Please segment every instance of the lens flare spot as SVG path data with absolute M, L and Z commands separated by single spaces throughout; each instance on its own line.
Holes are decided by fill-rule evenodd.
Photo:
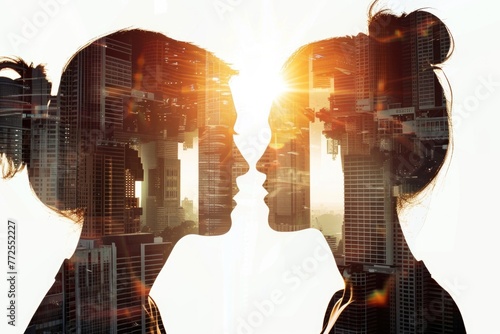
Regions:
M 388 292 L 385 288 L 381 290 L 375 290 L 368 296 L 367 300 L 367 304 L 370 306 L 380 307 L 384 307 L 388 305 Z

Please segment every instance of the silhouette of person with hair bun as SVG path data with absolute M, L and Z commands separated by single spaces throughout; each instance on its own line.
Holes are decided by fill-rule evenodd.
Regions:
M 283 72 L 288 81 L 289 91 L 274 104 L 269 119 L 273 133 L 270 144 L 258 164 L 258 169 L 267 175 L 266 187 L 271 228 L 280 231 L 300 230 L 310 225 L 309 216 L 318 217 L 328 211 L 318 213 L 322 201 L 328 203 L 334 191 L 340 192 L 341 184 L 328 184 L 334 171 L 320 166 L 328 153 L 333 159 L 340 159 L 344 182 L 343 228 L 332 249 L 348 286 L 353 288 L 353 303 L 342 312 L 334 326 L 339 330 L 393 333 L 444 331 L 448 333 L 465 332 L 461 315 L 450 295 L 435 282 L 424 264 L 414 258 L 405 239 L 405 230 L 398 223 L 398 209 L 406 205 L 423 189 L 431 186 L 448 153 L 449 135 L 449 116 L 446 97 L 434 70 L 450 56 L 452 45 L 451 35 L 445 25 L 436 16 L 420 10 L 399 16 L 383 11 L 370 15 L 369 34 L 328 39 L 312 43 L 298 50 L 285 65 Z M 336 294 L 328 310 L 324 325 L 334 325 L 328 319 L 334 303 L 339 300 L 340 294 Z M 325 144 L 319 157 L 312 146 L 320 142 L 321 135 Z M 333 226 L 322 225 L 324 229 L 332 231 Z M 322 130 L 314 122 L 318 120 L 323 124 Z M 369 11 L 374 12 L 375 3 Z

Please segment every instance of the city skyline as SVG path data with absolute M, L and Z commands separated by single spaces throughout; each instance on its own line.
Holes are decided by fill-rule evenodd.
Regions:
M 34 67 L 16 58 L 5 58 L 0 66 L 18 74 L 2 76 L 0 83 L 0 149 L 18 166 L 25 164 L 35 192 L 42 202 L 60 210 L 81 210 L 83 217 L 81 238 L 74 257 L 65 261 L 59 272 L 60 277 L 42 302 L 30 328 L 36 331 L 50 330 L 56 332 L 70 330 L 110 331 L 119 333 L 142 332 L 151 325 L 142 306 L 146 304 L 149 290 L 175 242 L 186 233 L 221 234 L 229 229 L 236 177 L 245 167 L 234 168 L 233 159 L 240 159 L 232 141 L 232 128 L 236 116 L 227 83 L 234 71 L 210 53 L 187 43 L 178 42 L 159 34 L 134 30 L 105 36 L 88 45 L 71 59 L 62 75 L 58 95 L 51 96 L 51 86 L 42 66 Z M 86 272 L 95 272 L 95 277 L 84 280 L 79 276 Z M 191 186 L 189 199 L 181 188 L 186 183 Z M 150 256 L 156 257 L 154 268 L 148 269 Z M 133 244 L 133 252 L 143 257 L 130 258 Z M 152 249 L 151 255 L 144 253 L 146 248 Z M 168 241 L 162 243 L 160 235 Z
M 413 126 L 410 122 L 414 120 L 407 117 L 412 114 L 414 110 L 404 108 L 397 105 L 398 102 L 389 108 L 380 110 L 377 116 L 379 120 L 384 120 L 380 122 L 387 133 L 394 130 L 395 129 L 390 127 L 395 125 L 390 123 L 396 120 L 402 124 L 403 124 L 403 132 L 408 131 L 409 128 L 404 126 Z M 424 135 L 423 136 L 432 134 L 435 129 L 441 129 L 441 133 L 440 136 L 447 131 L 442 129 L 447 122 L 441 119 L 435 124 L 425 123 L 423 122 L 416 125 L 422 128 L 428 127 L 421 132 L 419 136 Z M 390 139 L 382 142 L 381 147 L 390 147 Z M 403 168 L 399 173 L 411 173 L 413 172 Z M 448 144 L 444 142 L 439 145 L 443 148 Z M 402 188 L 397 188 L 397 193 L 405 189 Z M 340 150 L 338 154 L 342 155 L 344 150 Z M 436 100 L 436 96 L 429 98 Z M 311 202 L 311 210 L 313 206 L 313 202 Z M 404 163 L 404 159 L 399 161 Z M 421 165 L 425 168 L 428 166 Z M 436 116 L 429 116 L 434 118 Z M 423 133 L 427 131 L 427 134 Z M 427 148 L 424 144 L 424 148 Z M 434 149 L 430 149 L 431 152 Z M 441 155 L 441 152 L 437 153 Z
M 158 234 L 167 226 L 174 226 L 181 223 L 182 219 L 179 212 L 182 195 L 189 191 L 189 197 L 198 203 L 198 193 L 200 188 L 197 169 L 193 169 L 193 165 L 198 165 L 200 146 L 198 130 L 204 127 L 203 117 L 214 120 L 216 118 L 210 108 L 210 104 L 223 92 L 219 92 L 213 97 L 207 96 L 207 92 L 215 92 L 219 89 L 206 86 L 213 84 L 218 76 L 225 80 L 222 73 L 206 74 L 208 63 L 214 62 L 209 54 L 186 43 L 180 43 L 157 34 L 140 31 L 129 31 L 115 34 L 93 43 L 88 48 L 96 48 L 105 54 L 111 52 L 105 68 L 116 61 L 116 51 L 110 51 L 114 43 L 121 43 L 128 54 L 124 60 L 129 72 L 120 72 L 129 93 L 121 96 L 121 102 L 114 103 L 118 108 L 121 103 L 124 109 L 123 132 L 120 131 L 121 123 L 107 125 L 103 128 L 90 130 L 96 138 L 91 140 L 101 141 L 103 133 L 116 144 L 127 145 L 138 152 L 144 171 L 130 183 L 132 197 L 140 193 L 142 228 L 145 224 Z M 69 64 L 68 70 L 80 57 L 84 63 L 86 57 L 84 51 Z M 116 91 L 116 77 L 109 73 L 113 80 L 109 89 Z M 65 90 L 67 78 L 62 78 L 61 89 Z M 90 98 L 83 94 L 78 99 L 83 101 Z M 79 76 L 80 69 L 68 72 Z M 72 93 L 64 93 L 60 95 L 67 99 Z M 226 110 L 224 114 L 231 115 L 234 111 Z M 132 189 L 137 185 L 141 187 L 141 191 Z M 186 185 L 192 187 L 188 190 L 180 186 Z M 138 216 L 136 216 L 134 225 L 138 225 Z M 156 161 L 151 159 L 153 155 L 157 156 Z M 181 164 L 180 156 L 185 158 Z M 200 169 L 202 178 L 204 169 Z M 157 189 L 153 198 L 153 189 Z M 230 128 L 232 120 L 227 123 Z
M 494 327 L 494 306 L 490 300 L 498 300 L 496 292 L 485 289 L 492 286 L 495 275 L 486 269 L 484 285 L 477 285 L 477 272 L 471 272 L 463 263 L 473 263 L 478 267 L 486 268 L 496 254 L 490 222 L 496 208 L 493 198 L 486 195 L 485 185 L 495 187 L 496 183 L 491 177 L 495 165 L 490 152 L 497 142 L 496 134 L 497 115 L 495 107 L 498 103 L 497 75 L 495 67 L 498 44 L 489 42 L 492 32 L 498 26 L 493 4 L 482 2 L 459 1 L 451 3 L 440 2 L 430 4 L 434 13 L 446 22 L 454 36 L 456 47 L 453 58 L 443 67 L 453 89 L 453 112 L 455 148 L 449 167 L 433 188 L 432 197 L 428 190 L 416 207 L 408 208 L 406 222 L 417 225 L 411 247 L 421 259 L 435 267 L 433 274 L 458 301 L 467 318 L 468 329 L 474 333 L 482 333 Z M 190 15 L 188 7 L 175 0 L 169 3 L 168 11 L 156 11 L 152 1 L 145 3 L 120 3 L 120 9 L 112 2 L 95 2 L 103 11 L 96 11 L 92 3 L 84 5 L 59 2 L 59 11 L 46 13 L 49 17 L 49 21 L 41 21 L 31 36 L 23 35 L 23 26 L 33 24 L 34 16 L 44 19 L 43 6 L 26 2 L 13 4 L 5 14 L 2 23 L 6 33 L 2 43 L 3 54 L 19 55 L 31 62 L 47 64 L 49 77 L 55 80 L 55 88 L 63 65 L 76 50 L 98 36 L 132 25 L 160 31 L 204 46 L 236 64 L 236 69 L 245 65 L 234 56 L 243 48 L 235 39 L 241 37 L 241 31 L 248 31 L 250 35 L 262 25 L 258 15 L 248 15 L 260 12 L 259 2 L 237 7 L 224 13 L 224 22 L 212 8 Z M 366 29 L 366 9 L 371 1 L 357 1 L 348 3 L 328 2 L 314 8 L 306 1 L 298 1 L 296 6 L 281 4 L 270 16 L 274 22 L 280 23 L 277 31 L 287 32 L 278 36 L 271 34 L 259 35 L 254 44 L 248 43 L 250 48 L 262 39 L 272 40 L 277 49 L 288 46 L 283 52 L 289 55 L 289 50 L 311 41 L 319 40 L 327 36 L 340 36 Z M 387 7 L 397 13 L 427 7 L 429 2 L 389 2 Z M 310 17 L 313 12 L 314 21 L 297 23 L 297 18 Z M 472 241 L 475 252 L 470 252 L 470 247 L 459 247 Z M 477 305 L 485 305 L 482 312 L 477 312 Z M 470 19 L 470 24 L 463 25 L 464 18 Z M 206 2 L 194 2 L 198 6 Z M 242 40 L 250 39 L 245 35 Z M 263 10 L 268 10 L 268 3 Z
M 446 154 L 449 139 L 446 99 L 431 65 L 440 63 L 447 57 L 450 47 L 450 38 L 444 24 L 431 14 L 424 12 L 416 12 L 400 18 L 383 13 L 371 20 L 369 34 L 329 39 L 309 44 L 292 56 L 284 68 L 284 77 L 288 78 L 289 91 L 281 96 L 271 111 L 270 122 L 274 138 L 284 138 L 284 144 L 272 139 L 267 151 L 278 150 L 271 172 L 266 171 L 268 178 L 264 186 L 269 193 L 266 199 L 271 217 L 280 215 L 288 209 L 289 221 L 300 220 L 300 210 L 289 209 L 280 203 L 295 203 L 296 208 L 300 207 L 301 192 L 309 186 L 309 179 L 298 177 L 284 178 L 282 174 L 291 175 L 312 176 L 312 170 L 301 162 L 311 154 L 308 150 L 291 151 L 290 147 L 310 146 L 308 137 L 301 137 L 300 133 L 313 129 L 326 138 L 325 153 L 342 162 L 344 203 L 342 243 L 337 246 L 332 240 L 332 252 L 343 256 L 336 258 L 340 270 L 353 290 L 355 300 L 340 316 L 331 333 L 456 333 L 464 331 L 461 316 L 451 297 L 433 281 L 425 265 L 414 258 L 406 243 L 398 221 L 397 208 L 399 198 L 409 198 L 432 181 L 439 169 Z M 434 317 L 416 322 L 413 315 L 423 313 L 431 302 L 440 304 L 442 311 Z M 330 175 L 318 175 L 322 182 L 320 192 L 335 186 Z M 292 223 L 291 227 L 274 226 L 270 217 L 270 226 L 278 230 L 300 230 L 306 226 Z M 379 304 L 372 302 L 370 295 L 382 292 L 386 300 Z M 285 192 L 276 190 L 279 183 L 289 182 Z M 266 153 L 259 163 L 266 167 L 270 161 Z M 309 123 L 301 123 L 300 117 L 312 114 Z M 319 120 L 323 129 L 310 126 Z M 311 157 L 311 164 L 322 160 Z M 332 168 L 323 173 L 338 173 Z M 282 123 L 273 120 L 281 116 Z M 295 159 L 286 159 L 287 155 L 292 155 Z
M 202 131 L 199 148 L 200 202 L 200 235 L 218 235 L 228 231 L 234 185 L 233 144 L 228 140 L 234 118 L 227 82 L 233 72 L 223 68 L 202 52 L 153 34 L 151 41 L 143 40 L 139 47 L 133 47 L 134 33 L 101 38 L 77 55 L 67 67 L 67 76 L 63 75 L 59 97 L 60 123 L 50 123 L 45 126 L 56 126 L 52 133 L 60 136 L 62 149 L 46 143 L 70 168 L 66 170 L 64 164 L 58 164 L 51 177 L 64 185 L 62 195 L 57 202 L 62 209 L 86 207 L 96 211 L 87 211 L 82 237 L 88 239 L 139 232 L 141 217 L 156 236 L 167 227 L 176 227 L 185 217 L 180 211 L 180 148 L 194 149 L 196 134 L 185 136 L 189 132 Z M 392 151 L 391 135 L 407 132 L 398 122 L 415 122 L 407 116 L 415 110 L 397 100 L 406 96 L 390 88 L 379 97 L 373 93 L 372 78 L 373 46 L 364 34 L 354 37 L 329 40 L 308 46 L 303 55 L 296 56 L 285 72 L 292 93 L 283 95 L 273 107 L 270 120 L 273 131 L 269 150 L 263 155 L 261 167 L 266 176 L 271 227 L 283 231 L 301 230 L 311 226 L 311 210 L 318 209 L 310 201 L 311 156 L 310 129 L 317 116 L 322 122 L 325 147 L 332 158 L 339 158 L 346 177 L 344 197 L 356 199 L 345 202 L 343 246 L 346 264 L 358 263 L 387 266 L 393 266 L 393 231 L 380 238 L 369 233 L 362 239 L 352 239 L 354 230 L 385 229 L 394 215 L 391 208 L 395 202 L 385 203 L 387 177 L 372 155 L 376 144 L 380 150 Z M 354 274 L 366 294 L 380 286 L 380 278 L 356 270 Z M 362 217 L 358 213 L 352 214 L 352 208 L 361 199 L 368 203 L 374 195 L 379 212 Z M 26 151 L 27 144 L 22 144 L 15 152 L 33 168 L 37 165 L 36 145 Z M 351 182 L 350 170 L 365 170 L 370 179 L 369 184 L 361 183 L 361 192 L 354 194 L 350 191 L 351 184 L 356 188 L 358 173 Z M 392 73 L 387 63 L 380 62 L 380 80 L 390 82 Z M 142 204 L 138 205 L 135 187 L 137 181 L 142 182 Z M 414 172 L 405 165 L 394 172 L 402 178 Z M 38 123 L 23 124 L 23 138 L 30 134 L 29 129 Z M 378 244 L 384 251 L 372 253 L 366 244 Z M 331 239 L 332 251 L 337 251 L 338 239 Z M 381 275 L 391 275 L 395 270 L 386 268 Z M 320 110 L 312 110 L 310 105 L 322 105 Z M 100 204 L 96 191 L 104 198 L 104 204 Z M 440 120 L 438 111 L 429 117 Z M 74 113 L 73 110 L 93 111 L 89 113 Z M 45 93 L 48 97 L 49 85 L 46 79 Z M 128 210 L 123 220 L 120 216 L 123 209 Z M 425 131 L 420 137 L 433 134 Z M 363 224 L 356 227 L 360 218 Z
M 126 42 L 128 35 L 122 32 L 120 36 L 107 36 L 93 43 L 74 58 L 67 68 L 67 76 L 63 75 L 58 102 L 62 112 L 51 123 L 34 128 L 55 127 L 53 133 L 61 138 L 61 151 L 49 141 L 45 144 L 71 168 L 59 163 L 50 178 L 64 185 L 57 203 L 61 209 L 90 208 L 86 213 L 83 238 L 91 239 L 139 232 L 141 215 L 156 236 L 167 227 L 175 227 L 181 223 L 185 213 L 180 212 L 180 163 L 178 156 L 180 148 L 194 149 L 194 138 L 185 140 L 186 133 L 201 130 L 199 168 L 201 197 L 200 235 L 218 235 L 228 231 L 234 185 L 233 146 L 229 140 L 234 117 L 227 82 L 232 72 L 199 51 L 187 51 L 185 46 L 157 36 L 143 44 L 144 52 L 137 56 L 131 42 Z M 360 62 L 353 63 L 354 54 L 370 59 L 371 53 L 364 51 L 371 45 L 364 34 L 352 38 L 336 39 L 309 46 L 308 53 L 294 58 L 300 64 L 290 63 L 287 73 L 293 93 L 286 95 L 274 105 L 271 114 L 273 133 L 269 150 L 264 154 L 262 170 L 268 177 L 264 185 L 269 191 L 270 225 L 280 231 L 293 231 L 311 227 L 310 175 L 310 123 L 317 117 L 322 120 L 330 154 L 340 156 L 344 173 L 361 168 L 370 176 L 369 188 L 374 191 L 377 206 L 383 209 L 376 214 L 377 224 L 370 215 L 362 226 L 353 229 L 384 229 L 394 213 L 383 211 L 395 203 L 383 201 L 386 178 L 371 155 L 375 144 L 374 119 L 369 113 L 377 111 L 378 132 L 386 135 L 379 137 L 379 150 L 392 150 L 391 136 L 398 121 L 415 121 L 407 115 L 415 110 L 391 100 L 391 91 L 377 100 L 373 98 L 372 87 L 364 82 L 358 83 Z M 346 231 L 342 237 L 346 264 L 393 265 L 392 234 L 378 239 L 373 235 L 351 242 L 350 223 L 359 220 L 360 216 L 350 217 L 353 200 L 347 202 Z M 24 150 L 30 142 L 30 127 L 38 125 L 33 117 L 32 123 L 19 125 L 28 141 L 13 150 L 33 169 L 38 163 L 35 146 Z M 380 278 L 356 270 L 353 274 L 366 295 L 381 285 Z M 329 89 L 329 106 L 316 111 L 310 108 L 314 89 Z M 367 259 L 365 254 L 372 251 L 364 245 L 378 243 L 386 250 Z M 135 186 L 137 181 L 143 181 L 141 208 L 137 202 Z M 391 70 L 381 63 L 382 80 L 390 82 Z M 395 173 L 402 176 L 415 172 L 404 166 Z M 363 189 L 356 197 L 356 202 L 365 195 L 368 202 L 372 196 Z M 345 180 L 346 197 L 352 196 L 349 189 L 351 180 Z M 362 63 L 361 71 L 371 71 L 370 62 Z M 394 271 L 385 267 L 381 275 L 392 275 Z M 50 87 L 47 82 L 44 86 L 48 104 Z M 104 198 L 104 204 L 97 203 L 96 192 Z M 332 251 L 336 251 L 338 239 L 331 241 Z M 124 218 L 120 217 L 122 209 L 128 210 Z M 204 76 L 196 77 L 198 71 L 205 72 Z M 357 77 L 351 76 L 358 65 Z M 43 103 L 31 100 L 32 105 Z M 439 111 L 432 118 L 438 120 Z M 424 132 L 420 137 L 433 134 Z M 424 129 L 428 123 L 422 122 Z

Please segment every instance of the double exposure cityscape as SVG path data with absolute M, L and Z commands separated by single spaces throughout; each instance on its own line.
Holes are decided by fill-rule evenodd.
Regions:
M 26 165 L 33 190 L 44 204 L 60 210 L 81 210 L 83 225 L 78 247 L 71 258 L 63 262 L 53 284 L 32 318 L 26 333 L 136 333 L 165 332 L 163 320 L 150 318 L 148 293 L 176 242 L 186 234 L 214 236 L 229 232 L 238 187 L 236 181 L 249 167 L 233 141 L 236 112 L 228 82 L 238 72 L 211 53 L 196 46 L 143 30 L 126 30 L 101 37 L 77 52 L 64 69 L 57 95 L 51 95 L 51 86 L 41 65 L 26 64 L 22 59 L 2 58 L 0 68 L 14 70 L 16 77 L 0 76 L 0 150 L 17 165 Z M 450 36 L 442 21 L 427 12 L 421 11 L 398 17 L 383 13 L 371 19 L 368 34 L 327 39 L 304 46 L 291 57 L 282 70 L 288 89 L 275 100 L 268 118 L 273 135 L 256 168 L 267 177 L 264 185 L 271 229 L 284 232 L 314 228 L 321 229 L 354 300 L 339 317 L 330 333 L 466 333 L 461 316 L 451 296 L 433 280 L 425 265 L 412 256 L 398 221 L 397 206 L 423 189 L 435 177 L 447 153 L 449 134 L 447 101 L 433 65 L 444 62 L 450 51 Z M 338 163 L 340 169 L 313 176 L 324 159 Z M 329 184 L 330 173 L 342 175 L 344 184 Z M 339 191 L 342 202 L 332 206 L 330 195 Z M 324 319 L 342 294 L 342 290 L 333 297 Z M 311 147 L 324 142 L 320 152 Z

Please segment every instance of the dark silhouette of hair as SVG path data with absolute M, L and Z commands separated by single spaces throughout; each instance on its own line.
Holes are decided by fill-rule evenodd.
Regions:
M 450 57 L 453 50 L 453 39 L 446 25 L 434 15 L 422 10 L 396 16 L 384 9 L 372 15 L 376 2 L 370 7 L 369 24 L 369 36 L 373 40 L 376 56 L 374 68 L 378 82 L 384 82 L 383 89 L 375 89 L 375 98 L 385 98 L 385 105 L 375 107 L 377 111 L 393 103 L 398 104 L 400 108 L 415 107 L 415 117 L 412 135 L 407 135 L 407 142 L 400 141 L 394 145 L 391 153 L 393 162 L 392 168 L 395 184 L 405 183 L 407 187 L 402 193 L 407 194 L 400 197 L 403 201 L 413 197 L 431 183 L 441 168 L 448 152 L 449 135 L 451 131 L 449 111 L 451 100 L 447 100 L 442 86 L 435 72 L 441 70 L 440 65 Z
M 32 76 L 32 72 L 35 70 L 44 75 L 45 75 L 45 69 L 44 65 L 40 64 L 35 67 L 33 63 L 27 64 L 22 58 L 16 57 L 0 57 L 0 70 L 8 68 L 13 70 L 19 74 L 21 78 L 29 78 Z

